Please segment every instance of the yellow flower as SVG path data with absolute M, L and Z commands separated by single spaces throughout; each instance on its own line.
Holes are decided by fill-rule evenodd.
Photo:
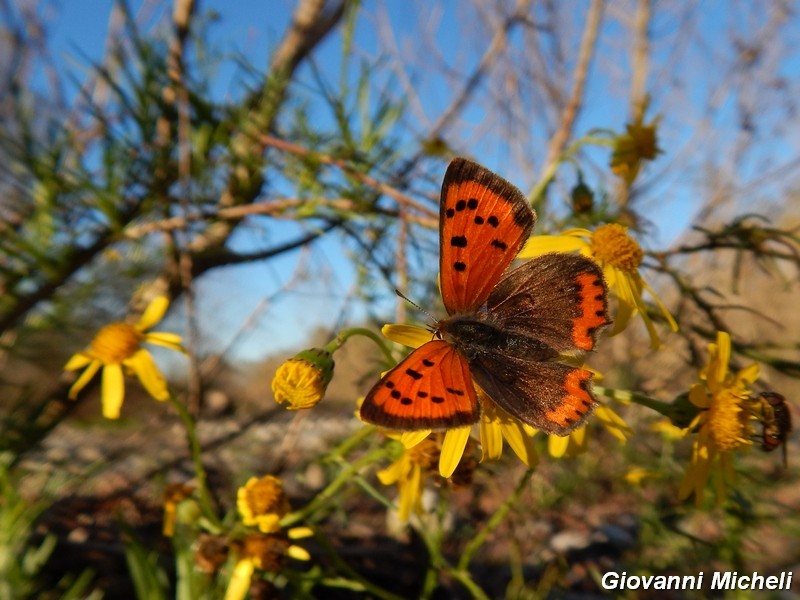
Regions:
M 332 378 L 335 364 L 329 351 L 323 349 L 313 348 L 301 352 L 281 365 L 276 372 L 272 382 L 272 389 L 275 400 L 280 404 L 285 404 L 288 410 L 296 410 L 312 408 L 323 398 L 328 385 Z
M 645 125 L 640 117 L 636 122 L 626 125 L 626 133 L 617 136 L 614 140 L 614 147 L 610 163 L 611 171 L 621 178 L 630 186 L 639 174 L 642 165 L 645 160 L 654 160 L 661 151 L 658 147 L 657 136 L 657 120 Z
M 262 533 L 271 533 L 280 530 L 280 521 L 291 509 L 279 478 L 269 475 L 261 477 L 251 477 L 246 484 L 238 489 L 237 496 L 237 506 L 243 522 L 247 526 L 257 526 Z
M 693 385 L 689 392 L 689 400 L 701 410 L 688 429 L 697 433 L 693 443 L 691 460 L 679 490 L 679 498 L 684 499 L 693 494 L 698 505 L 702 499 L 704 489 L 711 474 L 715 472 L 716 493 L 718 502 L 723 499 L 726 488 L 734 483 L 733 457 L 736 450 L 750 447 L 752 435 L 749 386 L 758 378 L 759 365 L 752 364 L 736 373 L 731 373 L 728 368 L 731 346 L 729 334 L 718 331 L 716 343 L 709 344 L 709 363 L 700 373 L 700 382 Z
M 288 532 L 287 537 L 283 537 L 272 534 L 252 533 L 246 537 L 237 544 L 237 559 L 224 598 L 228 600 L 243 600 L 247 595 L 250 589 L 253 575 L 256 569 L 278 574 L 284 567 L 286 556 L 298 560 L 310 560 L 310 556 L 307 551 L 298 546 L 292 545 L 289 540 L 308 536 L 312 533 L 306 528 L 296 528 Z
M 580 228 L 568 230 L 559 235 L 551 236 L 532 236 L 519 254 L 519 258 L 530 258 L 549 252 L 569 252 L 576 251 L 596 261 L 602 268 L 609 288 L 618 299 L 618 310 L 614 320 L 614 326 L 608 335 L 615 335 L 623 330 L 634 315 L 640 314 L 648 331 L 651 341 L 651 347 L 656 348 L 660 345 L 659 337 L 649 316 L 642 296 L 645 290 L 650 294 L 672 331 L 678 331 L 678 326 L 671 314 L 649 285 L 641 277 L 639 270 L 643 257 L 643 252 L 637 242 L 628 235 L 627 228 L 618 224 L 600 225 L 594 232 Z
M 156 332 L 144 333 L 163 318 L 170 301 L 164 296 L 153 299 L 137 323 L 133 325 L 123 322 L 110 323 L 96 334 L 88 349 L 73 355 L 63 369 L 70 371 L 86 367 L 84 371 L 73 384 L 69 392 L 69 398 L 74 400 L 80 392 L 102 366 L 102 399 L 103 415 L 111 420 L 119 418 L 124 396 L 124 379 L 123 370 L 135 373 L 143 386 L 154 399 L 163 401 L 169 398 L 167 383 L 155 364 L 149 352 L 140 345 L 145 342 L 159 345 L 185 353 L 180 336 L 172 333 Z
M 424 488 L 424 472 L 432 470 L 433 466 L 438 462 L 439 451 L 434 441 L 427 438 L 410 448 L 406 448 L 398 459 L 388 467 L 378 472 L 377 476 L 381 483 L 388 486 L 397 483 L 399 495 L 398 502 L 398 514 L 400 521 L 407 522 L 412 512 L 419 514 L 422 510 L 422 495 Z
M 301 539 L 313 535 L 313 531 L 307 527 L 281 528 L 280 521 L 289 512 L 290 506 L 279 478 L 269 475 L 261 477 L 253 477 L 237 491 L 237 507 L 245 526 L 258 526 L 259 533 L 250 533 L 236 544 L 235 550 L 237 557 L 231 578 L 226 591 L 225 600 L 241 600 L 247 595 L 255 569 L 276 573 L 281 571 L 287 557 L 299 560 L 311 560 L 308 551 L 301 547 L 291 544 L 290 540 Z
M 426 476 L 433 474 L 440 462 L 440 458 L 444 448 L 444 443 L 440 448 L 441 434 L 439 434 L 440 439 L 426 437 L 420 441 L 404 448 L 403 452 L 399 458 L 387 468 L 380 471 L 376 474 L 383 485 L 397 484 L 399 493 L 398 502 L 398 517 L 401 522 L 407 522 L 412 512 L 422 514 L 422 496 L 424 489 L 424 480 Z M 477 462 L 460 459 L 450 481 L 455 485 L 468 485 L 471 481 Z M 389 436 L 398 439 L 404 435 L 395 433 L 388 433 Z M 471 450 L 468 454 L 474 454 Z

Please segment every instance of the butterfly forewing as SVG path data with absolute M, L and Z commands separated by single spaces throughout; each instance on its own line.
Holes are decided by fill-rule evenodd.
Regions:
M 427 429 L 439 429 L 465 426 L 476 422 L 480 414 L 477 398 L 467 362 L 451 345 L 441 340 L 434 340 L 424 344 L 415 350 L 382 378 L 366 396 L 360 411 L 362 420 L 385 428 L 404 431 Z
M 562 253 L 558 254 L 546 254 L 532 259 L 510 273 L 494 289 L 488 299 L 487 306 L 488 314 L 499 327 L 522 336 L 535 338 L 560 353 L 582 353 L 593 349 L 599 332 L 610 323 L 607 311 L 607 288 L 600 268 L 594 261 L 582 256 Z
M 442 298 L 448 314 L 474 312 L 485 303 L 491 292 L 530 234 L 535 222 L 535 216 L 523 194 L 513 185 L 481 166 L 465 159 L 457 158 L 452 161 L 445 175 L 442 187 L 440 206 L 440 275 Z
M 553 362 L 539 362 L 510 356 L 482 355 L 471 363 L 472 372 L 476 383 L 495 403 L 512 416 L 548 434 L 565 435 L 582 424 L 597 404 L 590 389 L 591 371 Z

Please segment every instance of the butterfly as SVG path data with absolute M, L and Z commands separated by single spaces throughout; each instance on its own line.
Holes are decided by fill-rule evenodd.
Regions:
M 553 253 L 533 258 L 512 271 L 505 273 L 532 232 L 537 217 L 524 196 L 514 185 L 480 165 L 460 157 L 451 161 L 443 180 L 440 203 L 440 287 L 447 318 L 436 322 L 431 339 L 410 353 L 368 392 L 360 409 L 361 420 L 389 429 L 403 431 L 448 429 L 470 425 L 480 420 L 481 408 L 476 386 L 494 403 L 515 418 L 544 432 L 565 435 L 583 423 L 597 404 L 590 387 L 591 371 L 557 361 L 562 355 L 579 355 L 594 349 L 600 330 L 610 323 L 607 311 L 607 287 L 600 267 L 593 261 L 577 254 Z

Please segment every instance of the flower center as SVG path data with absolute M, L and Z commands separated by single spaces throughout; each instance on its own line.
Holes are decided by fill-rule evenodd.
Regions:
M 409 457 L 412 462 L 418 464 L 425 471 L 432 471 L 438 466 L 440 451 L 437 443 L 430 438 L 427 438 L 407 451 Z
M 243 541 L 242 555 L 246 558 L 250 559 L 256 567 L 268 572 L 280 572 L 284 562 L 284 557 L 289 546 L 288 540 L 272 535 L 253 534 L 246 537 Z
M 739 447 L 750 443 L 745 436 L 745 419 L 747 415 L 743 411 L 738 397 L 731 389 L 723 389 L 717 395 L 709 408 L 708 421 L 709 432 L 717 447 L 723 452 L 729 452 Z
M 244 502 L 254 518 L 265 515 L 273 514 L 278 516 L 278 518 L 282 517 L 289 511 L 288 501 L 282 488 L 280 480 L 272 476 L 266 476 L 250 481 L 244 488 Z
M 326 388 L 332 374 L 332 360 L 330 373 L 326 374 L 319 366 L 305 359 L 295 357 L 285 362 L 278 368 L 272 383 L 272 388 L 275 400 L 281 404 L 285 404 L 287 409 L 294 410 L 311 408 L 317 404 L 324 396 Z
M 612 223 L 598 227 L 592 236 L 592 253 L 601 263 L 610 265 L 620 270 L 628 272 L 636 271 L 642 262 L 643 252 L 638 243 L 627 234 L 627 228 L 621 225 Z
M 119 322 L 107 325 L 98 332 L 91 343 L 89 353 L 95 358 L 104 364 L 118 364 L 131 357 L 139 350 L 143 335 L 134 327 L 126 323 Z

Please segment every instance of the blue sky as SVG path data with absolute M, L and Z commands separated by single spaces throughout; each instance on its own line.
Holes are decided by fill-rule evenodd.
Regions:
M 678 45 L 685 22 L 668 14 L 655 20 L 652 78 L 684 77 L 690 84 L 670 87 L 672 97 L 655 97 L 652 114 L 662 114 L 662 157 L 650 168 L 656 172 L 673 163 L 683 165 L 658 182 L 643 200 L 647 218 L 655 227 L 647 245 L 659 248 L 685 231 L 699 205 L 700 195 L 705 186 L 703 166 L 716 160 L 725 168 L 725 151 L 740 139 L 736 109 L 747 97 L 724 88 L 729 74 L 714 69 L 716 52 L 721 56 L 731 53 L 729 38 L 750 42 L 748 36 L 766 25 L 756 9 L 724 11 L 720 2 L 695 4 L 698 44 Z M 318 325 L 333 327 L 355 276 L 351 265 L 342 256 L 338 239 L 328 239 L 315 245 L 310 256 L 295 252 L 264 264 L 220 270 L 201 285 L 202 310 L 220 342 L 225 343 L 257 306 L 271 298 L 263 319 L 234 347 L 234 356 L 250 358 L 305 345 L 309 331 Z M 354 40 L 366 59 L 380 54 L 377 27 L 385 18 L 400 44 L 412 47 L 422 25 L 433 26 L 444 57 L 456 68 L 475 63 L 485 47 L 484 40 L 471 40 L 464 25 L 463 2 L 413 3 L 388 2 L 365 2 Z M 258 69 L 266 66 L 270 52 L 288 24 L 293 3 L 288 1 L 241 0 L 233 2 L 207 0 L 199 2 L 202 11 L 218 13 L 218 20 L 206 26 L 210 45 L 245 57 Z M 48 14 L 50 40 L 55 59 L 80 78 L 87 61 L 102 57 L 114 1 L 108 0 L 55 2 Z M 604 22 L 597 59 L 589 79 L 586 106 L 576 126 L 576 137 L 596 127 L 622 129 L 627 117 L 626 93 L 619 89 L 628 61 L 628 48 L 618 42 L 623 33 L 618 19 L 609 13 Z M 745 182 L 797 155 L 797 120 L 788 123 L 777 107 L 774 117 L 764 116 L 764 127 L 746 159 L 730 167 Z M 526 190 L 535 182 L 535 173 L 517 173 L 506 166 L 508 157 L 501 140 L 478 147 L 460 148 Z M 423 74 L 417 83 L 430 119 L 451 101 L 453 91 L 444 80 Z M 130 0 L 145 30 L 163 25 L 172 3 Z M 277 294 L 300 260 L 316 261 L 319 280 L 305 280 L 291 292 Z M 238 71 L 231 60 L 221 65 L 213 84 L 218 99 L 237 92 Z M 341 36 L 329 37 L 318 56 L 321 65 L 335 82 L 339 67 Z M 797 53 L 781 63 L 775 72 L 797 80 Z M 476 105 L 465 112 L 471 126 L 479 127 L 486 114 Z M 786 38 L 798 38 L 797 16 L 791 16 L 789 25 L 779 30 Z M 778 201 L 781 189 L 757 189 L 760 199 Z M 270 234 L 289 238 L 296 228 L 284 222 Z M 587 155 L 602 164 L 608 155 L 599 151 Z M 237 244 L 258 243 L 243 231 Z M 575 13 L 580 15 L 589 3 L 575 0 Z M 363 313 L 356 307 L 346 315 L 355 322 Z M 573 23 L 576 47 L 582 22 Z M 721 106 L 710 113 L 707 107 L 710 98 Z M 770 58 L 769 44 L 761 51 L 765 61 Z M 391 320 L 392 306 L 387 300 L 386 317 Z M 430 275 L 435 276 L 435 256 Z

